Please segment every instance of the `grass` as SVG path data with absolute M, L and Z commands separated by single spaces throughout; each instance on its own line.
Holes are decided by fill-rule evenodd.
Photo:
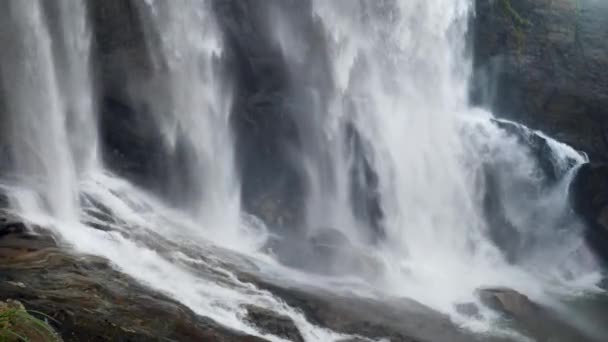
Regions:
M 0 302 L 0 342 L 57 342 L 61 340 L 51 326 L 46 322 L 31 315 L 36 314 L 45 317 L 50 318 L 42 313 L 33 311 L 28 312 L 19 302 L 8 302 L 6 303 Z

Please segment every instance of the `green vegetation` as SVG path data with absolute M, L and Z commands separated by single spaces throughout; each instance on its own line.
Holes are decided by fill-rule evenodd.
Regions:
M 501 3 L 504 11 L 506 15 L 512 23 L 519 56 L 522 56 L 526 37 L 523 29 L 532 26 L 531 21 L 521 15 L 518 11 L 514 9 L 510 1 L 511 0 L 502 0 Z
M 532 24 L 529 20 L 525 18 L 518 12 L 514 9 L 510 1 L 511 0 L 502 0 L 503 9 L 505 10 L 507 14 L 511 17 L 513 21 L 516 26 L 524 27 L 531 26 Z
M 0 342 L 57 342 L 61 340 L 50 325 L 43 321 L 33 316 L 18 302 L 9 301 L 5 303 L 0 301 Z M 31 313 L 37 314 L 43 316 L 47 316 L 41 313 L 31 311 Z

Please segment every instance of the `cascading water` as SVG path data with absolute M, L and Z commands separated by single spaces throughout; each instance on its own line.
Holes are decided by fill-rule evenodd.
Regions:
M 94 157 L 96 148 L 92 99 L 90 93 L 89 71 L 89 35 L 85 23 L 85 7 L 81 2 L 65 0 L 49 4 L 56 12 L 58 24 L 62 34 L 53 39 L 47 25 L 43 3 L 38 1 L 10 1 L 2 3 L 2 43 L 7 53 L 2 54 L 1 70 L 6 110 L 5 118 L 8 150 L 6 156 L 10 161 L 11 169 L 4 175 L 25 188 L 14 188 L 10 193 L 17 207 L 30 214 L 36 212 L 47 214 L 66 220 L 78 220 L 78 174 Z
M 301 160 L 312 188 L 307 205 L 314 218 L 307 222 L 311 231 L 317 229 L 319 219 L 337 214 L 348 219 L 330 222 L 347 226 L 335 227 L 360 244 L 360 230 L 367 222 L 352 222 L 357 209 L 348 202 L 348 184 L 355 184 L 354 161 L 363 156 L 375 173 L 382 215 L 381 228 L 385 237 L 378 245 L 357 245 L 384 262 L 386 276 L 381 286 L 400 295 L 410 296 L 441 311 L 457 316 L 455 303 L 475 301 L 475 290 L 488 285 L 513 287 L 535 298 L 573 286 L 592 286 L 598 280 L 597 267 L 582 237 L 582 225 L 571 213 L 567 200 L 567 188 L 575 167 L 585 161 L 585 156 L 540 134 L 527 131 L 515 133 L 501 127 L 488 113 L 470 108 L 468 102 L 470 65 L 465 50 L 466 34 L 472 9 L 472 1 L 320 1 L 312 1 L 312 9 L 323 38 L 301 30 L 296 21 L 280 11 L 274 20 L 276 40 L 290 66 L 292 81 L 305 84 L 293 96 L 314 98 L 303 105 L 306 119 L 295 119 L 302 131 L 315 131 L 313 139 L 305 140 Z M 534 153 L 527 147 L 531 142 L 515 138 L 517 134 L 536 137 L 549 147 L 543 151 L 554 167 L 550 173 L 559 180 L 551 183 Z M 300 55 L 318 49 L 319 41 L 326 43 L 329 65 L 309 63 Z M 502 225 L 488 217 L 495 215 L 486 203 L 493 197 L 505 219 Z M 354 129 L 365 147 L 359 150 L 342 148 L 352 135 Z M 577 280 L 588 276 L 586 285 L 570 283 L 574 273 Z M 330 69 L 330 77 L 314 77 Z
M 240 186 L 235 170 L 233 139 L 229 121 L 232 99 L 230 83 L 221 72 L 222 43 L 221 36 L 211 11 L 209 1 L 188 1 L 178 5 L 161 1 L 148 1 L 140 4 L 140 9 L 146 19 L 148 45 L 154 62 L 153 91 L 148 91 L 145 101 L 149 103 L 166 143 L 173 154 L 179 153 L 180 143 L 184 150 L 179 167 L 175 170 L 179 177 L 183 177 L 188 188 L 182 191 L 192 190 L 192 194 L 180 194 L 187 209 L 203 223 L 207 237 L 238 243 L 240 220 Z
M 276 341 L 285 340 L 260 331 L 245 320 L 248 304 L 260 307 L 291 317 L 306 340 L 326 341 L 347 337 L 310 324 L 303 315 L 269 294 L 237 279 L 230 264 L 231 254 L 210 245 L 202 236 L 207 235 L 207 240 L 234 239 L 224 243 L 231 246 L 251 240 L 241 233 L 242 241 L 234 240 L 244 225 L 264 233 L 258 221 L 240 213 L 238 186 L 233 166 L 228 119 L 231 98 L 214 71 L 214 58 L 220 43 L 217 31 L 199 33 L 198 29 L 212 23 L 207 2 L 185 2 L 182 7 L 142 2 L 142 11 L 150 9 L 152 18 L 147 28 L 161 32 L 161 43 L 153 54 L 164 70 L 158 77 L 167 77 L 168 83 L 159 85 L 164 89 L 152 89 L 149 95 L 162 97 L 157 102 L 151 101 L 160 112 L 154 112 L 163 129 L 161 137 L 172 147 L 182 138 L 192 154 L 185 162 L 194 164 L 194 174 L 187 180 L 196 193 L 202 194 L 188 207 L 174 210 L 104 168 L 98 158 L 94 93 L 89 68 L 90 38 L 85 1 L 65 0 L 45 4 L 41 1 L 14 0 L 1 3 L 0 44 L 10 52 L 1 54 L 0 69 L 2 84 L 2 118 L 9 124 L 4 135 L 8 148 L 2 155 L 11 167 L 3 170 L 3 186 L 18 213 L 32 223 L 53 228 L 60 238 L 81 252 L 99 255 L 109 259 L 117 268 L 138 280 L 181 301 L 198 313 L 234 329 Z M 183 250 L 171 252 L 168 248 L 177 243 Z M 163 234 L 166 239 L 161 241 L 149 234 Z M 202 250 L 216 257 L 201 257 Z
M 272 35 L 288 66 L 290 85 L 285 106 L 294 116 L 299 145 L 288 147 L 306 185 L 305 226 L 311 236 L 327 230 L 340 230 L 355 250 L 375 266 L 374 279 L 365 279 L 375 290 L 401 297 L 409 297 L 464 322 L 455 304 L 477 302 L 475 291 L 484 286 L 508 286 L 544 303 L 553 295 L 590 289 L 597 280 L 596 265 L 582 238 L 582 225 L 567 204 L 567 188 L 577 166 L 586 161 L 586 157 L 546 136 L 511 122 L 498 120 L 468 104 L 470 63 L 465 52 L 465 38 L 472 9 L 471 0 L 385 0 L 379 1 L 315 0 L 293 12 L 289 2 L 264 4 L 270 10 Z M 102 164 L 103 144 L 98 141 L 96 90 L 91 71 L 91 36 L 85 0 L 34 1 L 10 0 L 0 3 L 0 110 L 2 121 L 2 185 L 17 212 L 31 221 L 53 227 L 61 237 L 79 251 L 104 256 L 122 271 L 184 303 L 198 313 L 237 330 L 279 341 L 283 339 L 262 332 L 245 319 L 247 305 L 259 306 L 292 318 L 306 340 L 328 341 L 346 337 L 309 323 L 303 315 L 272 295 L 238 279 L 238 269 L 250 267 L 245 258 L 271 274 L 295 275 L 256 253 L 267 234 L 257 218 L 243 212 L 230 119 L 235 92 L 224 62 L 225 43 L 210 0 L 172 2 L 153 0 L 136 1 L 152 66 L 145 85 L 138 88 L 136 95 L 171 160 L 180 164 L 167 167 L 168 184 L 180 184 L 162 200 L 114 174 Z M 484 324 L 495 315 L 484 309 L 480 318 L 465 318 Z M 292 240 L 284 240 L 286 250 L 300 258 Z

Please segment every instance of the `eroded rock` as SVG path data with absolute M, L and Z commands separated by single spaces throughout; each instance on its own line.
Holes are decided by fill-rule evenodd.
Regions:
M 589 243 L 594 249 L 604 260 L 608 262 L 608 164 L 604 164 L 588 163 L 581 166 L 577 172 L 570 186 L 570 199 L 574 209 L 586 222 L 588 227 L 587 232 L 587 239 Z
M 297 327 L 291 318 L 276 313 L 266 309 L 254 306 L 248 306 L 247 309 L 248 314 L 247 319 L 249 322 L 259 328 L 263 332 L 284 338 L 290 341 L 299 342 L 304 342 L 304 339 Z
M 503 314 L 507 319 L 507 325 L 513 330 L 536 341 L 566 342 L 577 341 L 597 341 L 585 334 L 578 328 L 570 324 L 569 318 L 561 315 L 557 311 L 534 302 L 525 295 L 509 288 L 481 288 L 477 293 L 483 304 Z
M 482 302 L 489 307 L 500 312 L 513 316 L 520 316 L 535 315 L 540 308 L 526 296 L 513 290 L 506 288 L 487 288 L 478 290 L 478 294 Z
M 606 159 L 608 152 L 606 136 L 608 124 L 608 4 L 604 1 L 550 0 L 477 0 L 473 31 L 475 68 L 475 101 L 494 110 L 498 115 L 514 119 L 536 129 L 540 129 L 578 149 L 588 152 L 593 159 Z
M 113 269 L 105 259 L 91 256 L 75 254 L 57 244 L 53 238 L 41 232 L 36 235 L 25 232 L 12 232 L 0 237 L 0 300 L 17 299 L 29 309 L 43 313 L 52 319 L 51 323 L 65 341 L 140 341 L 163 340 L 192 341 L 263 341 L 258 338 L 245 335 L 222 326 L 206 318 L 198 316 L 185 306 L 137 282 L 133 279 Z

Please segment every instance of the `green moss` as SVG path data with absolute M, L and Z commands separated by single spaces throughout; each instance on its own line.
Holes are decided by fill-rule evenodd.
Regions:
M 58 342 L 62 339 L 57 335 L 53 329 L 48 323 L 33 316 L 18 302 L 9 301 L 5 303 L 0 301 L 0 342 L 24 342 L 22 341 Z
M 502 0 L 502 2 L 503 8 L 508 15 L 516 26 L 525 27 L 531 26 L 532 24 L 529 20 L 525 18 L 518 12 L 514 9 L 510 1 L 511 0 Z
M 524 30 L 532 25 L 531 21 L 521 15 L 518 11 L 514 9 L 510 1 L 511 0 L 501 0 L 502 7 L 505 14 L 507 18 L 511 21 L 513 30 L 514 37 L 517 45 L 517 52 L 520 59 L 523 54 L 523 50 L 525 46 L 526 36 Z

